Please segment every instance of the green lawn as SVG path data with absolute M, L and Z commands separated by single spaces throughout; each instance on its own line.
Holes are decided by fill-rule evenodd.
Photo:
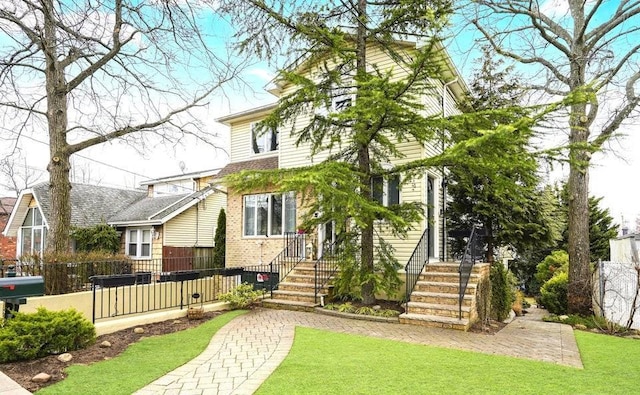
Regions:
M 143 339 L 128 348 L 119 357 L 87 366 L 79 365 L 73 365 L 66 370 L 69 375 L 64 381 L 42 389 L 36 394 L 130 394 L 199 355 L 206 348 L 215 332 L 244 311 L 233 311 L 219 316 L 197 327 L 168 335 Z
M 486 394 L 627 394 L 640 393 L 640 341 L 575 331 L 585 369 L 578 369 L 542 362 L 411 344 L 361 336 L 341 334 L 306 328 L 297 328 L 295 340 L 291 352 L 277 370 L 259 389 L 258 394 Z M 165 336 L 145 339 L 132 346 L 117 358 L 88 366 L 73 366 L 68 369 L 69 377 L 58 384 L 43 389 L 37 394 L 130 394 L 196 356 L 205 348 L 216 331 L 242 312 L 237 311 L 225 314 L 196 328 Z
M 292 351 L 280 366 L 260 388 L 258 394 L 488 394 L 625 394 L 640 393 L 640 341 L 576 331 L 576 336 L 584 364 L 583 370 L 541 362 L 410 344 L 360 336 L 341 334 L 306 328 L 297 328 Z

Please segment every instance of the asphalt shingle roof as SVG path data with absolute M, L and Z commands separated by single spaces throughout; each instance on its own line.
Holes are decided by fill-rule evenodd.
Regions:
M 243 170 L 262 170 L 277 169 L 279 165 L 278 159 L 277 155 L 272 157 L 269 157 L 251 160 L 247 161 L 230 163 L 223 168 L 217 175 L 216 178 L 220 178 L 225 176 L 231 174 L 239 172 Z
M 109 218 L 109 222 L 118 222 L 141 221 L 149 220 L 151 216 L 161 211 L 166 211 L 166 208 L 186 197 L 188 194 L 182 194 L 180 195 L 175 195 L 151 197 L 146 197 L 136 202 L 120 211 Z
M 73 183 L 70 195 L 71 205 L 71 225 L 81 227 L 90 227 L 109 220 L 113 215 L 147 196 L 146 192 L 133 190 L 128 190 Z M 39 204 L 41 212 L 48 221 L 50 221 L 51 215 L 51 203 L 49 183 L 45 182 L 36 185 L 31 188 Z

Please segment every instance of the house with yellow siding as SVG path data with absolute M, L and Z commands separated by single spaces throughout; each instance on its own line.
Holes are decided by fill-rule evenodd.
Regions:
M 228 185 L 227 206 L 226 260 L 227 267 L 243 267 L 256 274 L 254 284 L 271 290 L 271 297 L 263 301 L 263 305 L 283 308 L 310 309 L 324 302 L 324 297 L 331 297 L 331 280 L 338 270 L 340 236 L 335 234 L 336 226 L 331 220 L 312 229 L 301 229 L 303 216 L 311 214 L 318 218 L 322 213 L 311 213 L 298 194 L 266 188 L 241 193 Z M 445 214 L 447 197 L 443 186 L 444 168 L 424 168 L 421 174 L 404 179 L 399 175 L 372 178 L 372 199 L 387 207 L 405 203 L 419 202 L 425 213 L 419 223 L 415 223 L 405 236 L 394 235 L 383 220 L 374 222 L 375 233 L 392 247 L 394 256 L 405 269 L 399 274 L 406 282 L 406 312 L 400 316 L 401 322 L 432 326 L 466 329 L 478 318 L 475 304 L 477 280 L 488 275 L 488 266 L 478 265 L 464 281 L 458 273 L 459 263 L 448 262 Z M 338 113 L 351 105 L 357 97 L 346 88 L 338 86 L 332 89 L 330 106 L 303 110 L 278 129 L 265 130 L 264 124 L 258 133 L 256 126 L 278 107 L 275 103 L 222 117 L 217 120 L 230 128 L 230 163 L 216 175 L 224 184 L 224 177 L 246 170 L 296 169 L 322 163 L 335 154 L 330 147 L 313 153 L 310 141 L 297 141 L 299 132 L 312 122 L 319 111 Z M 424 115 L 437 117 L 459 114 L 458 105 L 467 91 L 467 87 L 443 48 L 437 55 L 444 69 L 441 80 L 428 81 L 429 88 L 420 98 Z M 401 155 L 392 156 L 380 167 L 389 169 L 435 156 L 443 150 L 444 136 L 438 136 L 430 143 L 407 139 L 397 142 L 396 148 Z M 373 43 L 367 46 L 367 69 L 391 73 L 391 80 L 404 80 L 409 72 L 393 60 L 388 51 L 383 51 Z M 300 87 L 277 80 L 267 90 L 278 98 L 290 98 Z M 393 52 L 410 59 L 419 45 L 415 42 L 395 41 Z M 320 75 L 317 65 L 302 62 L 295 70 L 313 80 L 315 75 Z M 348 79 L 343 81 L 345 87 L 355 85 Z
M 227 217 L 227 252 L 226 261 L 228 266 L 238 266 L 253 265 L 271 261 L 283 248 L 283 239 L 285 232 L 294 232 L 298 229 L 301 208 L 287 203 L 294 198 L 274 196 L 267 191 L 259 194 L 241 195 L 229 189 Z M 255 125 L 262 120 L 276 107 L 275 103 L 222 117 L 217 120 L 230 127 L 230 163 L 217 174 L 219 178 L 243 170 L 258 170 L 295 168 L 320 163 L 332 153 L 327 150 L 312 155 L 309 143 L 296 144 L 295 137 L 281 130 L 271 131 L 256 137 Z M 432 167 L 419 179 L 400 186 L 398 182 L 384 183 L 384 192 L 380 198 L 383 204 L 416 201 L 426 203 L 424 220 L 410 232 L 407 238 L 401 239 L 388 235 L 388 239 L 394 246 L 398 260 L 406 263 L 424 230 L 430 227 L 430 254 L 434 257 L 444 258 L 443 227 L 441 214 L 443 210 L 442 169 Z M 459 112 L 457 104 L 462 99 L 467 88 L 455 68 L 447 59 L 449 68 L 445 74 L 447 81 L 433 81 L 433 85 L 440 88 L 422 98 L 428 115 L 441 114 L 451 115 Z M 257 231 L 250 224 L 261 219 L 251 214 L 259 212 L 255 207 L 266 206 L 268 201 L 275 198 L 283 202 L 282 213 L 277 219 L 283 221 L 283 225 L 274 229 L 267 227 Z M 394 160 L 395 165 L 435 155 L 442 149 L 439 141 L 425 148 L 413 140 L 399 143 L 398 148 L 405 156 Z M 399 66 L 384 52 L 373 46 L 368 50 L 369 67 L 383 70 L 394 69 L 394 79 L 403 79 L 406 75 L 406 70 Z M 278 97 L 283 97 L 292 93 L 298 87 L 281 84 L 276 80 L 268 91 Z M 314 234 L 313 246 L 320 249 L 326 237 L 332 237 L 331 230 L 318 229 Z M 296 116 L 296 128 L 302 128 L 314 116 L 312 112 Z M 331 112 L 353 98 L 339 95 L 333 99 Z M 416 43 L 398 41 L 397 50 L 409 52 L 415 48 Z M 267 223 L 271 224 L 273 207 L 271 201 L 265 213 Z M 313 66 L 302 64 L 309 74 L 317 72 Z
M 212 256 L 218 215 L 226 206 L 226 192 L 212 183 L 219 169 L 214 169 L 145 181 L 140 185 L 147 190 L 128 190 L 72 183 L 71 196 L 72 227 L 89 227 L 102 223 L 112 226 L 121 234 L 121 252 L 136 261 L 145 262 L 148 269 L 150 260 L 155 266 L 154 271 L 192 269 L 194 259 L 206 259 Z M 18 244 L 16 256 L 35 253 L 42 254 L 46 249 L 46 236 L 50 215 L 50 199 L 48 183 L 44 182 L 22 191 L 5 229 L 5 235 L 17 236 Z

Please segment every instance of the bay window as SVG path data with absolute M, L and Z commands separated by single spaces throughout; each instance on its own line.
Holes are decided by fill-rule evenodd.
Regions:
M 245 195 L 243 198 L 243 236 L 279 236 L 286 232 L 294 232 L 296 220 L 296 198 L 293 192 L 281 194 L 263 194 Z

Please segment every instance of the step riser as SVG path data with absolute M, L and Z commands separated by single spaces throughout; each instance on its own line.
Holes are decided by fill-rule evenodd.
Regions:
M 299 295 L 281 294 L 277 294 L 274 290 L 274 299 L 277 300 L 285 300 L 301 302 L 315 303 L 315 299 L 314 296 L 303 296 Z
M 291 274 L 286 277 L 286 282 L 290 283 L 307 284 L 314 285 L 316 280 L 315 278 L 316 277 L 303 275 L 303 276 L 295 274 Z M 327 282 L 328 277 L 324 277 L 320 276 L 319 278 L 318 276 L 318 283 L 323 283 Z
M 425 266 L 425 271 L 428 273 L 434 272 L 447 273 L 454 273 L 457 275 L 459 272 L 459 263 L 453 264 L 430 263 Z M 483 266 L 475 264 L 472 269 L 471 273 L 479 274 L 483 270 Z
M 459 295 L 459 288 L 457 285 L 453 286 L 449 285 L 433 284 L 423 284 L 417 283 L 414 291 L 424 292 L 441 293 L 445 293 L 453 295 Z M 465 295 L 475 295 L 475 287 L 467 287 L 466 292 L 465 290 Z
M 428 274 L 421 274 L 418 281 L 437 282 L 454 283 L 459 283 L 460 279 L 459 274 L 441 273 L 430 273 Z M 479 276 L 472 274 L 469 280 L 469 283 L 473 282 L 477 282 Z
M 452 295 L 452 297 L 440 297 L 428 296 L 412 295 L 411 300 L 413 302 L 428 303 L 432 304 L 453 305 L 457 306 L 459 304 L 459 300 L 457 295 Z M 464 298 L 462 303 L 463 307 L 470 307 L 472 304 L 472 300 L 468 298 Z

